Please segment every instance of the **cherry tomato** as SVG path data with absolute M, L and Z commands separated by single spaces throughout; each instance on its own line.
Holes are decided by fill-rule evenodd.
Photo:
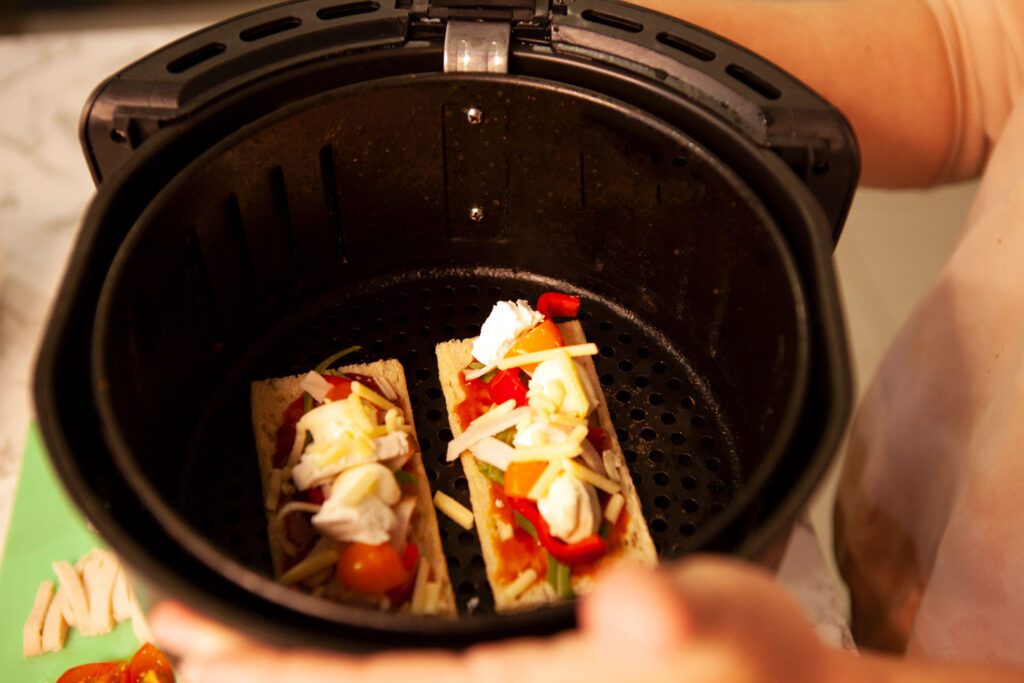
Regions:
M 128 683 L 174 683 L 175 679 L 170 664 L 165 656 L 157 647 L 150 643 L 146 643 L 135 653 L 128 665 Z
M 393 546 L 387 543 L 376 545 L 353 543 L 342 553 L 337 565 L 337 576 L 342 583 L 360 592 L 382 594 L 400 586 L 406 581 L 409 573 L 403 565 L 403 560 Z
M 417 567 L 419 555 L 417 543 L 409 543 L 406 547 L 402 560 L 403 565 L 405 569 L 411 572 Z
M 331 375 L 324 375 L 324 379 L 332 385 L 325 397 L 333 401 L 342 400 L 348 397 L 351 393 L 351 386 L 352 380 L 347 378 L 342 378 Z
M 116 661 L 85 664 L 73 667 L 60 676 L 57 683 L 129 683 L 126 663 Z

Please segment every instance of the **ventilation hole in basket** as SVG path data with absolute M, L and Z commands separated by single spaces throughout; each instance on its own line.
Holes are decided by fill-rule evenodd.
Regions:
M 464 492 L 468 490 L 468 479 L 464 476 L 460 476 L 455 479 L 454 486 L 458 491 Z
M 711 504 L 709 508 L 709 514 L 714 515 L 720 514 L 724 510 L 724 506 L 720 503 L 716 502 Z
M 437 481 L 438 477 L 438 473 L 435 469 L 431 468 L 426 468 L 427 479 L 432 482 Z
M 699 429 L 704 427 L 706 423 L 706 419 L 702 416 L 698 415 L 691 416 L 690 422 L 693 427 Z
M 612 13 L 590 9 L 583 11 L 581 16 L 588 21 L 631 33 L 638 33 L 643 31 L 644 26 L 640 23 L 632 20 Z
M 455 335 L 457 331 L 457 326 L 451 323 L 445 323 L 442 327 L 442 332 L 444 336 L 449 338 Z
M 441 440 L 445 442 L 452 440 L 453 436 L 452 432 L 449 429 L 445 428 L 438 432 L 438 435 Z
M 661 517 L 657 517 L 652 520 L 650 527 L 653 532 L 658 533 L 664 533 L 667 529 L 667 523 L 665 519 Z
M 648 396 L 648 401 L 651 405 L 655 405 L 655 406 L 663 404 L 664 399 L 662 395 L 657 393 L 653 393 Z
M 600 350 L 600 355 L 603 357 L 612 357 L 615 352 L 613 347 L 609 346 L 603 346 Z
M 685 522 L 679 526 L 679 530 L 680 534 L 686 537 L 690 537 L 694 535 L 696 531 L 696 526 L 691 522 Z
M 443 392 L 440 388 L 435 386 L 431 386 L 426 389 L 426 394 L 429 399 L 433 400 L 437 400 L 443 396 Z
M 685 467 L 691 467 L 694 463 L 694 459 L 692 455 L 688 453 L 682 453 L 677 456 L 677 461 L 680 466 Z
M 610 386 L 615 383 L 615 378 L 609 374 L 603 374 L 600 378 L 600 383 L 604 386 Z
M 619 342 L 623 344 L 630 344 L 632 341 L 632 336 L 627 333 L 621 333 L 618 337 Z
M 322 20 L 332 20 L 362 14 L 374 12 L 378 10 L 380 6 L 377 2 L 370 0 L 361 1 L 326 7 L 317 11 L 317 17 Z
M 421 451 L 429 451 L 433 445 L 431 441 L 427 439 L 420 439 L 420 445 Z
M 690 475 L 686 475 L 681 479 L 681 484 L 683 488 L 689 490 L 693 490 L 697 488 L 698 482 L 694 476 Z
M 650 353 L 650 349 L 645 346 L 641 346 L 636 349 L 636 355 L 640 358 L 645 359 L 649 357 Z
M 699 503 L 693 498 L 683 501 L 682 508 L 686 514 L 693 514 L 697 512 L 699 508 Z
M 423 326 L 417 331 L 417 335 L 421 338 L 429 338 L 431 334 L 431 328 Z
M 781 98 L 781 91 L 770 83 L 755 74 L 744 67 L 734 64 L 730 64 L 725 68 L 726 73 L 739 82 L 766 98 L 771 100 L 775 100 Z
M 441 312 L 443 316 L 448 317 L 454 314 L 455 310 L 455 306 L 451 304 L 446 304 L 441 308 Z
M 637 375 L 634 379 L 634 385 L 639 388 L 646 388 L 649 384 L 650 381 L 649 378 L 643 375 Z
M 657 449 L 652 449 L 649 454 L 649 458 L 652 463 L 658 463 L 664 461 L 664 454 L 661 450 Z
M 432 289 L 428 287 L 425 287 L 420 290 L 420 297 L 424 300 L 428 300 L 432 298 L 433 293 Z
M 658 374 L 662 374 L 666 371 L 667 367 L 665 363 L 661 361 L 656 361 L 652 366 L 653 371 Z
M 614 431 L 616 432 L 616 437 L 620 443 L 627 441 L 628 435 L 626 431 L 618 428 Z
M 653 480 L 656 485 L 663 486 L 667 485 L 669 481 L 669 477 L 668 474 L 662 471 L 659 471 L 654 474 Z
M 439 534 L 442 541 L 447 541 L 449 537 L 448 531 L 441 525 L 439 528 Z
M 666 412 L 661 415 L 660 419 L 663 424 L 668 425 L 673 425 L 676 421 L 676 416 L 672 413 Z
M 415 376 L 418 381 L 425 381 L 429 379 L 433 374 L 425 368 L 418 368 L 415 372 Z
M 660 509 L 667 509 L 671 502 L 668 497 L 663 495 L 655 496 L 654 502 L 655 506 Z
M 670 33 L 662 32 L 657 35 L 657 40 L 661 43 L 680 51 L 701 61 L 708 62 L 713 61 L 716 56 L 715 52 L 709 49 L 692 42 L 686 39 Z
M 461 531 L 458 536 L 458 543 L 463 546 L 469 546 L 473 545 L 476 539 L 476 535 L 468 531 Z
M 252 42 L 286 31 L 299 27 L 303 23 L 299 17 L 285 17 L 270 21 L 244 30 L 240 32 L 239 36 L 243 41 Z
M 469 336 L 479 336 L 481 326 L 480 323 L 475 322 L 471 322 L 466 325 L 466 329 Z
M 623 372 L 627 373 L 631 371 L 633 367 L 632 361 L 627 360 L 623 360 L 618 363 L 619 369 Z
M 429 409 L 426 414 L 427 419 L 432 422 L 439 422 L 441 418 L 441 412 L 436 409 Z
M 724 493 L 725 489 L 725 484 L 720 480 L 715 479 L 709 482 L 708 486 L 708 490 L 713 494 L 719 494 Z
M 673 391 L 677 391 L 682 388 L 682 384 L 680 380 L 676 378 L 673 378 L 668 381 L 667 385 L 669 389 Z
M 640 438 L 647 442 L 653 441 L 656 437 L 656 433 L 653 429 L 645 428 L 640 433 Z
M 458 594 L 462 597 L 467 597 L 473 595 L 476 591 L 476 587 L 474 583 L 466 581 L 463 582 L 458 585 Z
M 599 325 L 599 329 L 604 332 L 612 331 L 614 325 L 608 321 L 602 321 Z
M 476 554 L 471 558 L 470 563 L 471 566 L 476 569 L 483 569 L 485 565 L 482 555 Z
M 453 570 L 459 568 L 460 564 L 459 558 L 453 555 L 448 555 L 446 557 L 449 570 Z
M 635 408 L 630 411 L 630 416 L 632 420 L 637 421 L 641 421 L 646 417 L 646 413 L 642 410 L 637 408 Z
M 181 73 L 225 52 L 227 48 L 225 44 L 219 42 L 208 44 L 198 48 L 168 63 L 166 67 L 168 72 L 176 74 Z
M 634 464 L 638 459 L 638 455 L 635 451 L 631 450 L 625 450 L 624 453 L 625 458 L 628 464 Z
M 474 316 L 480 314 L 480 307 L 475 304 L 469 304 L 465 309 L 467 313 Z
M 690 396 L 684 396 L 680 401 L 680 406 L 686 410 L 692 410 L 696 404 L 695 399 Z
M 632 395 L 627 391 L 621 390 L 616 393 L 615 397 L 619 402 L 625 403 L 629 401 Z
M 489 298 L 499 299 L 501 294 L 501 287 L 495 285 L 488 288 L 487 294 Z
M 582 310 L 577 317 L 581 322 L 586 322 L 592 319 L 592 315 L 588 312 Z
M 708 470 L 712 472 L 718 472 L 721 468 L 721 461 L 717 458 L 708 458 L 705 462 L 705 466 Z
M 395 333 L 392 337 L 393 342 L 400 345 L 405 343 L 408 337 L 407 333 L 403 331 L 400 331 Z
M 706 450 L 711 450 L 715 448 L 715 442 L 713 438 L 709 436 L 704 436 L 699 439 L 699 443 L 702 448 Z

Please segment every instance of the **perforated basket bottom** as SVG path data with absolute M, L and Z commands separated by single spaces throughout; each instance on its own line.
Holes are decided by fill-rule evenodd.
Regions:
M 571 291 L 570 285 L 518 275 L 449 271 L 388 278 L 309 306 L 252 348 L 231 375 L 235 379 L 212 403 L 193 440 L 184 466 L 179 501 L 180 512 L 202 533 L 242 563 L 270 575 L 265 521 L 248 404 L 249 381 L 305 372 L 335 351 L 355 343 L 363 346 L 358 355 L 345 358 L 345 363 L 397 357 L 405 367 L 422 455 L 432 489 L 444 491 L 469 507 L 468 485 L 460 463 L 445 463 L 446 444 L 452 437 L 438 377 L 434 346 L 449 339 L 475 336 L 495 300 L 523 298 L 533 302 L 545 290 Z M 694 549 L 692 540 L 699 528 L 728 505 L 739 485 L 741 475 L 730 428 L 704 379 L 696 375 L 681 348 L 616 305 L 584 293 L 580 317 L 588 339 L 597 343 L 601 353 L 593 359 L 659 555 L 671 558 Z M 493 600 L 488 586 L 477 536 L 439 513 L 440 531 L 460 612 L 476 596 L 476 611 L 493 611 Z

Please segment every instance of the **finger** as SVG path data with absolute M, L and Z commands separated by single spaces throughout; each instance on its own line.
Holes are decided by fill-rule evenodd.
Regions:
M 593 592 L 581 600 L 578 612 L 581 629 L 585 638 L 593 639 L 598 651 L 630 652 L 639 658 L 663 660 L 677 652 L 692 636 L 694 625 L 687 606 L 673 580 L 663 572 L 630 567 L 623 567 L 610 571 L 599 579 Z
M 164 601 L 156 605 L 151 611 L 149 617 L 149 624 L 154 636 L 161 647 L 170 653 L 182 656 L 189 655 L 210 656 L 250 646 L 252 642 L 240 633 L 212 621 L 179 603 L 172 601 Z

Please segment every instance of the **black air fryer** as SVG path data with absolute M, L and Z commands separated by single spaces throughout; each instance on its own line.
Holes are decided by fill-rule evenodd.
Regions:
M 44 342 L 34 383 L 39 419 L 54 464 L 78 506 L 146 585 L 272 642 L 358 651 L 399 646 L 462 646 L 484 639 L 553 632 L 573 625 L 569 603 L 509 616 L 495 615 L 476 537 L 441 515 L 440 527 L 461 614 L 457 621 L 375 612 L 303 596 L 272 582 L 247 392 L 252 380 L 304 372 L 341 347 L 362 345 L 357 361 L 393 357 L 405 364 L 430 485 L 469 503 L 461 467 L 443 462 L 450 433 L 432 349 L 439 341 L 475 335 L 494 301 L 558 291 L 581 295 L 583 329 L 600 349 L 596 368 L 662 560 L 703 549 L 774 563 L 795 518 L 829 464 L 850 411 L 851 379 L 830 255 L 857 183 L 858 154 L 851 130 L 839 111 L 770 63 L 696 26 L 611 0 L 359 0 L 302 0 L 244 15 L 183 38 L 124 69 L 97 88 L 82 116 L 82 143 L 99 189 L 82 227 Z

